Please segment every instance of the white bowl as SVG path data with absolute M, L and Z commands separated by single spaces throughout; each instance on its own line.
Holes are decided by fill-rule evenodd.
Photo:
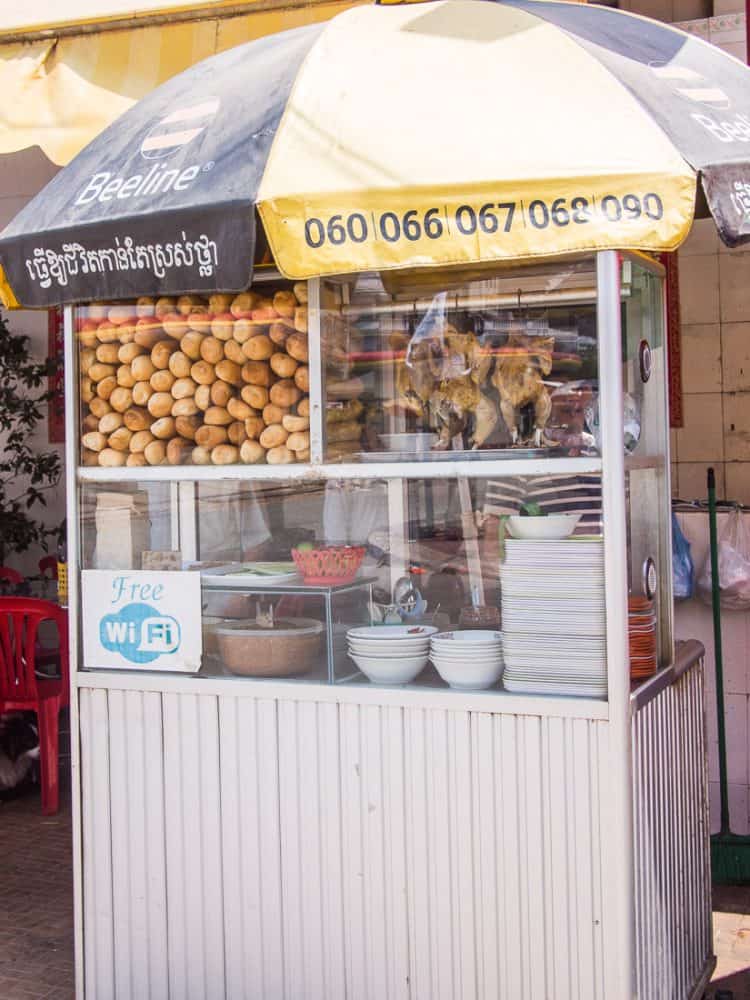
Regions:
M 453 689 L 467 691 L 487 689 L 495 685 L 501 678 L 504 665 L 502 659 L 497 659 L 486 662 L 479 662 L 471 658 L 460 663 L 432 657 L 432 661 L 441 678 Z
M 430 626 L 398 625 L 384 625 L 380 626 L 358 627 L 349 630 L 347 634 L 349 639 L 361 639 L 370 641 L 385 642 L 401 639 L 410 639 L 414 640 L 429 637 L 438 632 L 437 628 Z
M 421 655 L 428 656 L 430 651 L 429 644 L 422 645 L 398 646 L 391 647 L 390 643 L 388 648 L 384 649 L 373 644 L 355 644 L 350 642 L 348 645 L 349 652 L 359 655 L 366 656 L 377 656 L 385 658 L 389 658 L 395 656 L 416 656 Z
M 556 514 L 543 516 L 527 516 L 513 515 L 508 518 L 508 526 L 512 536 L 517 539 L 534 540 L 556 540 L 568 538 L 572 535 L 581 517 L 581 514 Z
M 397 651 L 370 651 L 354 648 L 350 646 L 348 650 L 350 656 L 355 657 L 371 658 L 385 661 L 390 660 L 397 660 L 402 661 L 406 659 L 429 658 L 430 653 L 428 649 L 424 649 Z
M 502 642 L 502 633 L 496 630 L 467 630 L 454 630 L 440 633 L 432 637 L 431 641 L 433 645 L 438 644 L 444 644 L 454 646 L 460 644 L 480 645 L 487 644 L 496 644 Z
M 453 654 L 447 653 L 437 650 L 432 650 L 429 655 L 431 660 L 439 660 L 451 663 L 464 663 L 469 664 L 475 662 L 484 663 L 496 661 L 502 661 L 504 658 L 502 650 L 497 649 L 484 652 L 485 653 Z
M 372 683 L 388 685 L 402 685 L 410 682 L 426 667 L 428 660 L 427 655 L 419 656 L 398 658 L 373 656 L 367 657 L 349 654 L 360 670 Z
M 385 434 L 378 435 L 385 448 L 389 451 L 413 454 L 428 452 L 438 440 L 438 434 L 423 432 L 410 432 Z

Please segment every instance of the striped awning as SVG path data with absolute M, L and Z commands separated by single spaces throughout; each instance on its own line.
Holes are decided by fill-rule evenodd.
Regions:
M 205 58 L 245 42 L 286 29 L 326 20 L 349 4 L 340 2 L 309 3 L 281 10 L 262 9 L 234 17 L 209 16 L 230 6 L 226 0 L 187 3 L 183 0 L 162 0 L 158 4 L 141 0 L 44 0 L 28 3 L 0 1 L 0 39 L 79 24 L 106 26 L 127 18 L 199 9 L 207 12 L 207 17 L 103 31 L 0 44 L 0 155 L 38 145 L 52 162 L 63 166 L 122 113 L 162 83 Z
M 61 30 L 94 25 L 103 27 L 114 24 L 185 14 L 209 15 L 230 7 L 237 8 L 237 0 L 63 0 L 27 0 L 23 3 L 13 0 L 0 0 L 0 38 L 4 39 L 12 35 L 25 36 L 43 32 L 56 32 Z

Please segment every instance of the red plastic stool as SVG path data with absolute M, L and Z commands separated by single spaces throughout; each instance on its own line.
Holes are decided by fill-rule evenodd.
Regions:
M 40 745 L 41 793 L 42 813 L 48 815 L 56 813 L 59 807 L 58 739 L 60 710 L 69 704 L 69 669 L 67 613 L 54 603 L 25 597 L 20 598 L 0 597 L 0 713 L 8 711 L 34 711 L 37 715 Z M 60 673 L 58 677 L 44 677 L 36 673 L 37 647 L 37 632 L 40 621 L 51 620 L 56 623 L 60 639 L 59 659 Z

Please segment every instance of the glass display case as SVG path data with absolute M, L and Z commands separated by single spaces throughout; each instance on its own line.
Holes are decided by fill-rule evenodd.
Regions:
M 421 460 L 454 459 L 457 452 L 476 458 L 596 454 L 595 442 L 574 415 L 588 402 L 598 374 L 595 271 L 593 257 L 558 266 L 540 265 L 520 269 L 466 272 L 366 274 L 323 282 L 321 290 L 321 327 L 326 415 L 326 456 L 327 460 L 394 461 L 417 457 Z
M 203 647 L 199 677 L 265 678 L 605 698 L 608 684 L 608 625 L 605 583 L 607 513 L 623 500 L 607 501 L 606 461 L 624 463 L 623 541 L 627 550 L 628 627 L 633 677 L 648 676 L 672 657 L 664 339 L 660 265 L 640 257 L 622 257 L 619 266 L 622 384 L 621 413 L 608 455 L 600 360 L 617 345 L 603 341 L 596 258 L 583 257 L 524 267 L 352 276 L 293 284 L 266 273 L 248 293 L 91 305 L 75 310 L 80 384 L 81 569 L 186 570 L 200 573 Z

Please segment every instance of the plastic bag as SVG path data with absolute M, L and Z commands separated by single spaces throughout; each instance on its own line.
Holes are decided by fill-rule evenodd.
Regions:
M 750 535 L 739 507 L 730 513 L 718 540 L 718 557 L 720 600 L 721 607 L 731 610 L 750 610 Z M 697 587 L 699 595 L 705 603 L 711 604 L 711 563 L 709 550 L 698 578 Z
M 641 432 L 641 423 L 640 404 L 638 400 L 628 393 L 623 393 L 623 433 L 624 449 L 626 454 L 632 454 L 639 443 Z M 593 400 L 591 404 L 586 407 L 585 414 L 586 424 L 594 437 L 597 448 L 601 454 L 602 448 L 599 403 L 598 394 Z
M 674 598 L 681 600 L 692 598 L 694 589 L 694 565 L 691 553 L 690 544 L 682 532 L 677 518 L 673 512 L 672 517 L 672 563 Z

